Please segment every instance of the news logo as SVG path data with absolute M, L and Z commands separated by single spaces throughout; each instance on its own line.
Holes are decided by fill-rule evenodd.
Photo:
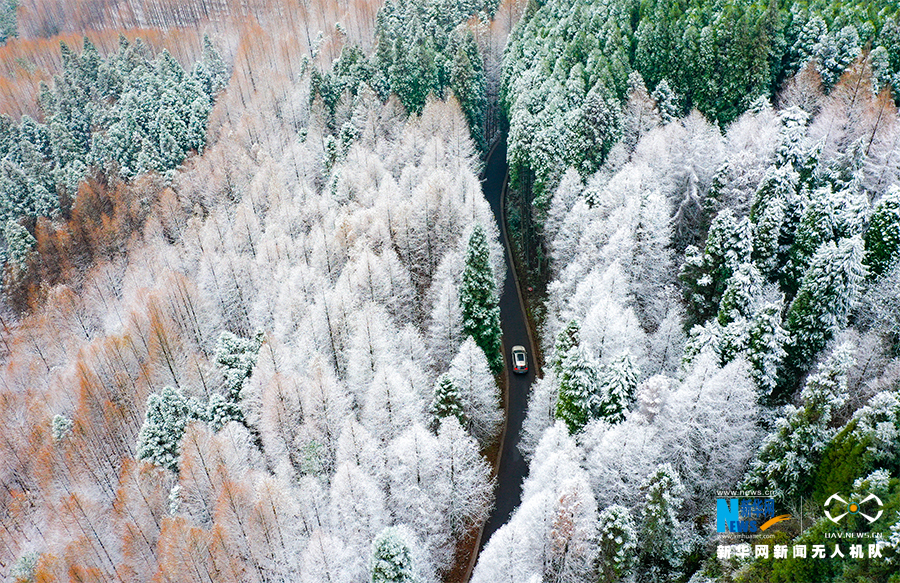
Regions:
M 728 499 L 718 498 L 717 503 L 717 533 L 723 534 L 732 533 L 743 533 L 752 534 L 764 531 L 773 525 L 791 518 L 789 514 L 776 516 L 774 498 L 734 498 Z
M 883 514 L 883 503 L 880 498 L 874 494 L 870 494 L 859 502 L 849 502 L 841 497 L 838 493 L 834 493 L 824 503 L 826 517 L 834 523 L 837 524 L 845 517 L 849 515 L 858 515 L 867 520 L 869 524 L 875 522 Z M 869 515 L 861 510 L 866 507 L 866 513 L 878 509 L 874 516 Z M 843 513 L 832 515 L 831 509 Z

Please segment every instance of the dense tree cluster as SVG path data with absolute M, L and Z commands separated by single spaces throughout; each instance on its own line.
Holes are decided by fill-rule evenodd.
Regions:
M 376 92 L 383 101 L 393 94 L 410 114 L 420 113 L 430 95 L 442 97 L 446 92 L 452 92 L 464 112 L 476 145 L 481 148 L 485 146 L 483 133 L 486 103 L 486 83 L 483 59 L 472 31 L 465 22 L 474 16 L 488 21 L 498 9 L 498 0 L 482 0 L 474 2 L 454 0 L 388 0 L 379 11 L 376 20 L 376 46 L 371 55 L 367 55 L 357 46 L 346 46 L 330 71 L 313 73 L 314 95 L 320 96 L 330 112 L 335 112 L 334 127 L 342 132 L 343 122 L 338 110 L 343 103 L 345 108 L 364 84 Z
M 18 36 L 16 23 L 17 24 L 16 12 L 19 4 L 18 0 L 3 0 L 0 4 L 0 44 L 5 43 L 9 38 Z
M 836 72 L 826 95 L 816 64 L 798 63 L 773 105 L 758 99 L 722 132 L 698 112 L 672 114 L 664 91 L 651 98 L 637 75 L 631 75 L 617 140 L 594 173 L 577 164 L 558 173 L 557 186 L 535 203 L 551 262 L 542 335 L 549 365 L 533 388 L 520 448 L 532 462 L 521 509 L 488 543 L 475 576 L 486 582 L 503 565 L 522 565 L 518 580 L 555 578 L 548 561 L 538 564 L 522 559 L 543 553 L 515 530 L 544 528 L 527 498 L 529 487 L 560 454 L 543 449 L 553 440 L 569 465 L 562 475 L 584 475 L 601 512 L 617 516 L 615 526 L 601 519 L 598 527 L 620 533 L 618 545 L 595 543 L 608 562 L 575 580 L 727 580 L 749 572 L 751 580 L 842 581 L 851 579 L 886 580 L 889 562 L 861 565 L 833 560 L 822 571 L 771 560 L 719 561 L 708 551 L 717 490 L 739 488 L 777 492 L 776 502 L 814 527 L 802 535 L 788 527 L 780 536 L 808 543 L 835 529 L 815 511 L 830 494 L 876 488 L 888 499 L 897 495 L 898 450 L 888 443 L 898 434 L 897 393 L 900 386 L 897 289 L 900 255 L 896 242 L 900 120 L 890 90 L 878 84 L 872 54 L 856 54 Z M 547 130 L 547 141 L 567 139 L 563 129 Z M 532 19 L 525 27 L 552 26 Z M 575 439 L 563 447 L 562 432 Z
M 0 413 L 10 432 L 0 447 L 2 529 L 15 535 L 0 550 L 3 569 L 50 581 L 88 573 L 97 580 L 359 581 L 394 580 L 435 581 L 453 566 L 458 548 L 486 518 L 493 492 L 490 467 L 481 452 L 495 442 L 501 418 L 499 392 L 490 364 L 498 358 L 496 303 L 505 268 L 496 223 L 475 175 L 478 165 L 466 118 L 456 99 L 426 101 L 418 115 L 408 117 L 399 101 L 362 86 L 348 116 L 353 140 L 336 149 L 330 112 L 309 95 L 314 84 L 308 67 L 279 95 L 232 85 L 222 93 L 211 144 L 164 180 L 136 174 L 131 181 L 144 195 L 145 219 L 129 244 L 86 267 L 79 278 L 48 290 L 43 304 L 11 323 L 3 312 L 4 390 Z M 9 264 L 46 251 L 42 226 L 34 243 L 24 226 L 7 222 Z M 88 133 L 92 148 L 106 140 L 120 119 L 104 130 Z M 164 54 L 146 66 L 147 76 L 172 64 Z M 127 99 L 134 107 L 154 105 L 136 94 Z M 102 104 L 123 108 L 124 93 Z M 471 335 L 490 340 L 488 356 Z
M 166 172 L 176 168 L 190 151 L 202 152 L 206 139 L 206 127 L 213 100 L 227 82 L 226 66 L 207 37 L 204 42 L 202 59 L 188 72 L 166 51 L 154 58 L 140 41 L 130 43 L 122 37 L 118 52 L 104 60 L 86 37 L 81 55 L 76 54 L 65 44 L 61 45 L 63 70 L 40 94 L 44 120 L 41 124 L 25 115 L 17 125 L 4 115 L 0 122 L 0 223 L 18 222 L 33 230 L 36 219 L 70 212 L 81 182 L 92 168 L 126 179 L 151 171 Z M 8 227 L 3 233 L 9 256 L 20 261 L 27 249 L 27 237 Z
M 42 120 L 0 118 L 0 230 L 9 304 L 0 311 L 0 577 L 20 581 L 437 582 L 458 567 L 490 507 L 493 483 L 484 453 L 494 446 L 502 420 L 497 376 L 502 370 L 498 299 L 506 269 L 496 223 L 476 176 L 497 47 L 489 18 L 513 5 L 494 1 L 388 0 L 364 33 L 376 6 L 360 1 L 351 13 L 332 3 L 116 1 L 66 9 L 93 22 L 193 23 L 262 14 L 232 39 L 222 34 L 234 75 L 207 41 L 189 73 L 169 54 L 126 40 L 107 59 L 87 40 L 79 56 L 63 45 L 60 74 L 41 94 Z M 526 194 L 524 210 L 510 207 L 510 224 L 539 236 L 549 281 L 538 330 L 548 365 L 533 387 L 519 450 L 531 462 L 518 509 L 484 546 L 472 582 L 705 581 L 880 581 L 895 575 L 900 529 L 900 126 L 895 100 L 900 83 L 900 27 L 894 3 L 706 0 L 550 0 L 530 3 L 505 55 L 500 99 L 509 119 L 510 176 Z M 735 487 L 776 491 L 776 503 L 811 527 L 778 526 L 777 540 L 806 544 L 844 530 L 868 544 L 869 526 L 855 516 L 839 527 L 821 519 L 820 505 L 833 492 L 880 495 L 886 561 L 720 559 L 709 553 L 717 492 Z M 346 14 L 316 36 L 311 14 Z M 11 35 L 10 21 L 0 0 L 0 34 Z
M 892 2 L 763 2 L 692 0 L 622 0 L 575 3 L 552 0 L 532 6 L 513 34 L 504 59 L 502 99 L 510 124 L 509 158 L 514 185 L 533 190 L 537 200 L 555 188 L 565 168 L 574 167 L 585 177 L 596 171 L 620 137 L 633 148 L 641 124 L 649 120 L 636 103 L 651 100 L 659 103 L 661 120 L 667 124 L 675 114 L 695 109 L 721 123 L 732 122 L 761 96 L 772 96 L 784 80 L 810 64 L 828 91 L 866 46 L 871 47 L 877 90 L 890 86 L 900 91 L 900 15 Z M 629 75 L 638 71 L 642 77 L 639 83 Z

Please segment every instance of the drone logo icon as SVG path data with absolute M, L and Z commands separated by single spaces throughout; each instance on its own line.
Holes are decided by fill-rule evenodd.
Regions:
M 859 515 L 867 520 L 870 524 L 880 518 L 883 512 L 883 502 L 874 494 L 870 494 L 858 503 L 845 501 L 839 494 L 835 493 L 830 496 L 826 501 L 824 505 L 826 509 L 825 514 L 828 519 L 837 524 L 842 519 L 849 514 Z M 873 517 L 865 513 L 860 509 L 872 500 L 876 504 L 877 512 Z M 836 516 L 832 515 L 829 509 L 833 502 L 839 502 L 844 508 L 838 507 L 840 509 L 845 509 L 845 512 Z

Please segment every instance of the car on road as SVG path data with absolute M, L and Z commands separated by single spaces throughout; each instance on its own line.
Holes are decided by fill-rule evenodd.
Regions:
M 528 372 L 527 356 L 525 348 L 521 345 L 517 345 L 512 347 L 511 351 L 513 367 L 513 372 L 517 374 L 524 374 Z

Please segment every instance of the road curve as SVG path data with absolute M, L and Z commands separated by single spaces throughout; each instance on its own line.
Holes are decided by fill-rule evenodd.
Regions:
M 506 418 L 499 458 L 499 468 L 497 473 L 496 504 L 484 527 L 479 544 L 479 551 L 483 548 L 493 533 L 506 523 L 520 503 L 522 483 L 527 473 L 527 464 L 518 449 L 518 443 L 527 408 L 530 387 L 535 377 L 534 349 L 528 327 L 506 231 L 502 204 L 508 177 L 506 136 L 504 134 L 491 152 L 486 162 L 482 184 L 483 190 L 498 223 L 505 252 L 507 272 L 503 290 L 500 300 L 501 322 L 508 391 L 505 396 L 506 408 Z M 510 359 L 510 348 L 515 345 L 523 345 L 528 352 L 529 370 L 525 375 L 513 374 Z

